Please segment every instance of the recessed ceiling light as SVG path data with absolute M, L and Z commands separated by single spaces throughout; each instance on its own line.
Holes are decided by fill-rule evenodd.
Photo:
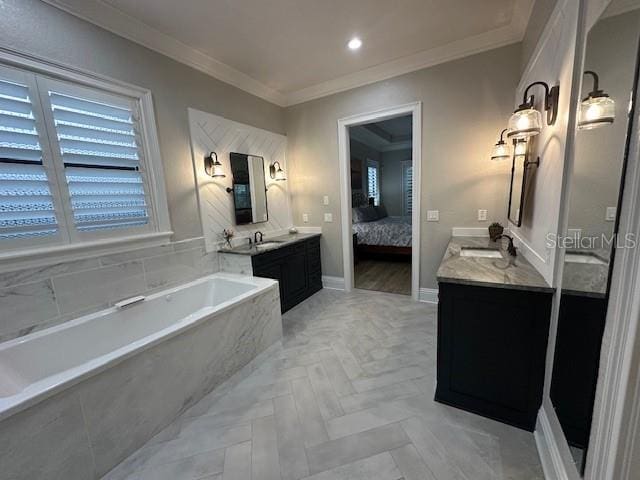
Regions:
M 362 42 L 358 37 L 354 37 L 348 42 L 348 46 L 350 50 L 357 50 L 362 46 Z

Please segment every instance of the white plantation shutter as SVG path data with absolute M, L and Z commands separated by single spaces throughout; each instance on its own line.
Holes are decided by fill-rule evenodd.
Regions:
M 379 183 L 379 177 L 378 164 L 372 161 L 369 161 L 367 169 L 367 194 L 368 198 L 374 198 L 374 203 L 376 206 L 380 204 Z
M 144 181 L 142 152 L 138 131 L 138 120 L 132 105 L 125 106 L 120 102 L 98 101 L 78 95 L 49 90 L 48 94 L 59 151 L 63 165 L 75 228 L 80 232 L 145 226 L 149 223 L 148 200 Z
M 403 163 L 403 179 L 402 177 L 403 185 L 403 215 L 408 216 L 412 215 L 413 189 L 413 169 L 410 161 Z
M 55 235 L 59 228 L 55 211 L 53 198 L 46 169 L 43 163 L 43 151 L 34 113 L 34 107 L 28 85 L 2 78 L 5 71 L 0 69 L 0 240 L 14 240 Z
M 34 254 L 46 257 L 44 250 L 33 250 L 43 246 L 70 256 L 94 247 L 109 251 L 116 244 L 148 244 L 163 241 L 172 235 L 164 189 L 164 180 L 150 92 L 138 87 L 116 84 L 30 60 L 24 64 L 22 57 L 11 57 L 0 66 L 0 264 L 19 264 L 25 260 L 32 262 Z

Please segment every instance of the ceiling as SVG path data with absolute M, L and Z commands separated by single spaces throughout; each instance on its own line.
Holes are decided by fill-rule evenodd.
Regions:
M 380 152 L 409 149 L 412 147 L 412 115 L 406 115 L 378 122 L 371 123 L 352 127 L 349 129 L 350 137 Z
M 135 41 L 280 105 L 288 105 L 319 97 L 521 40 L 531 11 L 533 0 L 192 0 L 44 0 L 49 3 Z M 346 44 L 353 35 L 361 38 L 364 46 L 355 53 L 347 49 Z

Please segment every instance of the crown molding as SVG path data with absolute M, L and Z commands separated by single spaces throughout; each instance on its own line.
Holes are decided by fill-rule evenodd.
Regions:
M 118 9 L 99 0 L 41 0 L 46 3 L 125 38 L 142 45 L 256 96 L 282 107 L 291 106 L 429 67 L 521 41 L 532 10 L 534 0 L 515 0 L 511 24 L 506 26 L 387 62 L 344 76 L 294 91 L 285 93 L 278 91 L 222 62 L 167 35 Z
M 162 54 L 198 70 L 226 83 L 234 86 L 263 99 L 280 106 L 285 106 L 285 96 L 280 92 L 265 85 L 257 80 L 162 32 L 131 16 L 112 6 L 97 0 L 41 0 L 48 4 L 105 29 L 111 32 Z
M 391 78 L 397 76 L 465 57 L 518 42 L 522 40 L 522 32 L 515 29 L 510 25 L 444 45 L 372 67 L 347 75 L 315 85 L 292 92 L 287 94 L 287 107 L 337 93 Z

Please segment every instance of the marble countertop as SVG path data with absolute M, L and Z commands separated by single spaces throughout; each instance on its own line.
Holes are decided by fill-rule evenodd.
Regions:
M 322 236 L 320 233 L 298 233 L 294 234 L 287 234 L 274 237 L 265 237 L 263 242 L 278 242 L 275 246 L 258 249 L 254 244 L 251 245 L 247 244 L 230 248 L 228 247 L 224 247 L 219 250 L 219 253 L 226 253 L 249 256 L 252 256 L 275 250 L 310 238 Z
M 604 298 L 605 296 L 609 271 L 608 252 L 604 251 L 579 251 L 566 253 L 584 253 L 592 255 L 598 258 L 603 263 L 582 263 L 565 261 L 564 265 L 562 281 L 562 293 L 565 294 L 585 296 L 599 298 Z
M 553 292 L 552 287 L 548 285 L 542 276 L 524 257 L 519 251 L 515 258 L 510 256 L 506 251 L 506 240 L 497 243 L 492 241 L 487 237 L 452 237 L 450 241 L 437 273 L 438 282 L 443 282 L 499 288 L 505 288 L 549 292 Z M 464 256 L 459 255 L 464 247 L 486 249 L 495 249 L 499 248 L 502 258 L 487 258 Z

